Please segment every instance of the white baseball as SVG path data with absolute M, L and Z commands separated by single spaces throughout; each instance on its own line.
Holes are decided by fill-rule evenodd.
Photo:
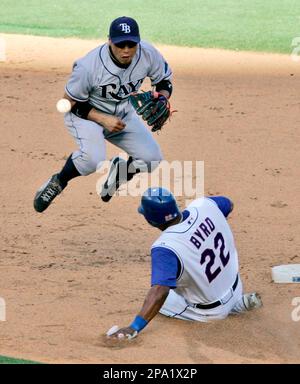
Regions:
M 56 107 L 58 111 L 58 112 L 62 113 L 66 113 L 70 111 L 71 109 L 71 103 L 68 99 L 62 98 L 64 99 L 61 99 L 57 102 Z

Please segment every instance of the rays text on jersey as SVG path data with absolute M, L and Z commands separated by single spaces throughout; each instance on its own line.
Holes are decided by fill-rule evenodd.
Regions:
M 141 79 L 140 79 L 135 82 L 131 81 L 118 87 L 117 84 L 112 83 L 104 85 L 99 85 L 97 88 L 100 92 L 101 97 L 109 99 L 112 98 L 116 100 L 123 100 L 123 99 L 128 97 L 132 92 L 136 92 L 143 81 L 145 79 L 143 78 Z M 118 89 L 117 93 L 115 90 L 118 88 Z

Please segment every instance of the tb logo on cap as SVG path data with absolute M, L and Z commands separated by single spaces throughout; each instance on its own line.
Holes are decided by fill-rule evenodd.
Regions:
M 126 33 L 126 34 L 131 32 L 130 26 L 126 23 L 121 23 L 120 25 L 122 28 L 122 32 Z

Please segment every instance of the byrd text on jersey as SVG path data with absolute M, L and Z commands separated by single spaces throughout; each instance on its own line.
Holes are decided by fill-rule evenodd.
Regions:
M 208 238 L 215 228 L 215 226 L 211 219 L 208 216 L 204 221 L 200 223 L 200 224 L 194 232 L 190 239 L 190 240 L 194 245 L 197 249 L 200 249 L 202 242 L 203 242 Z

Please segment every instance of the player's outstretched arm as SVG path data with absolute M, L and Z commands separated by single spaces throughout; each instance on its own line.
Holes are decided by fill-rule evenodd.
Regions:
M 119 329 L 111 335 L 108 335 L 109 337 L 119 339 L 125 339 L 129 340 L 137 336 L 140 331 L 155 317 L 164 303 L 169 293 L 170 287 L 158 285 L 154 285 L 148 292 L 141 310 L 130 325 L 130 326 Z
M 155 285 L 154 284 L 148 292 L 148 293 L 146 297 L 142 308 L 138 315 L 142 317 L 148 322 L 154 317 L 155 317 L 164 303 L 168 295 L 170 289 L 171 288 L 167 286 Z

